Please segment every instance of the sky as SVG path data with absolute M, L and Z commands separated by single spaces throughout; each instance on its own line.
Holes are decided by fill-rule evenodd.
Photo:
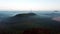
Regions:
M 60 0 L 0 0 L 0 10 L 60 10 Z

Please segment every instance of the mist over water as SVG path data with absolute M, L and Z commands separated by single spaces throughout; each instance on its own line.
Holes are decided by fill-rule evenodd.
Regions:
M 55 17 L 60 16 L 60 11 L 56 12 L 52 11 L 0 11 L 0 19 L 4 19 L 5 18 L 14 16 L 18 14 L 28 13 L 32 13 L 31 12 L 36 14 L 39 15 L 41 15 L 39 16 L 44 18 L 47 17 Z

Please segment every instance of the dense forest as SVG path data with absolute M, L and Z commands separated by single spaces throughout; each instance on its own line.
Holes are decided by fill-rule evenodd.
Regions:
M 60 21 L 53 20 L 54 17 L 60 17 L 60 16 L 59 12 L 54 11 L 56 12 L 38 12 L 40 11 L 36 12 L 10 12 L 4 11 L 6 12 L 0 12 L 0 33 L 3 34 L 59 34 L 60 30 Z

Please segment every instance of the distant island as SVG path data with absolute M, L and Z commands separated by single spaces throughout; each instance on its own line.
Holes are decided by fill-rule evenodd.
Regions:
M 55 10 L 54 12 L 60 12 L 56 10 Z
M 36 15 L 35 13 L 22 13 L 24 14 L 18 14 L 14 16 L 16 17 L 26 17 Z

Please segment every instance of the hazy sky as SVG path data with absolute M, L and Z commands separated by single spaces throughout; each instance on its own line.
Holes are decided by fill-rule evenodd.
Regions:
M 0 10 L 60 10 L 60 0 L 0 0 Z

